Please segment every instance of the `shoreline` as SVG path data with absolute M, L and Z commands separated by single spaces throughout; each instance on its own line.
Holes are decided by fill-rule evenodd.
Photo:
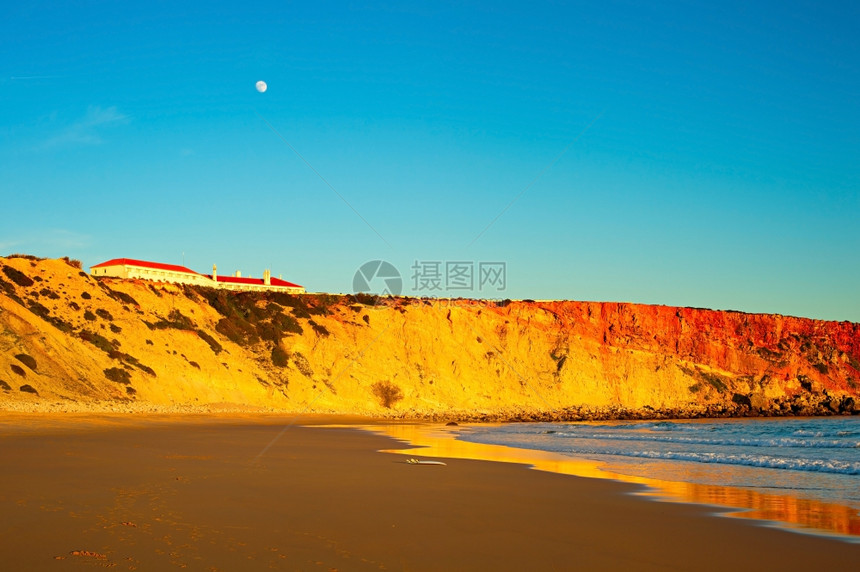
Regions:
M 665 480 L 614 471 L 601 461 L 535 449 L 477 443 L 457 439 L 462 430 L 474 425 L 467 424 L 454 427 L 442 427 L 425 424 L 405 424 L 391 425 L 378 423 L 360 428 L 371 433 L 390 437 L 407 446 L 407 449 L 390 449 L 382 452 L 411 456 L 449 459 L 453 458 L 517 464 L 533 470 L 585 478 L 606 480 L 640 486 L 642 489 L 631 494 L 658 502 L 689 504 L 713 509 L 715 515 L 752 521 L 760 525 L 795 533 L 833 539 L 842 542 L 860 545 L 860 512 L 854 507 L 825 500 L 767 493 L 750 488 Z
M 35 570 L 86 570 L 97 564 L 132 570 L 183 567 L 194 570 L 225 569 L 449 570 L 600 569 L 664 570 L 668 568 L 710 570 L 809 569 L 852 565 L 860 555 L 860 545 L 765 527 L 746 519 L 714 518 L 710 506 L 650 501 L 640 495 L 641 485 L 532 470 L 512 463 L 447 458 L 447 466 L 413 466 L 402 455 L 422 456 L 394 438 L 371 434 L 352 424 L 340 428 L 297 423 L 284 430 L 287 420 L 277 416 L 242 415 L 213 419 L 161 416 L 150 419 L 113 416 L 28 420 L 29 431 L 9 431 L 10 420 L 0 426 L 0 457 L 8 462 L 0 477 L 0 509 L 8 517 L 0 528 L 0 542 L 11 568 Z

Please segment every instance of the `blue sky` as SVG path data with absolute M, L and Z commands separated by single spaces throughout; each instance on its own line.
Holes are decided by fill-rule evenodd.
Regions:
M 265 267 L 314 291 L 350 292 L 355 269 L 368 260 L 388 260 L 402 272 L 405 294 L 624 301 L 778 313 L 860 322 L 860 9 L 854 3 L 772 2 L 667 2 L 648 7 L 636 2 L 408 2 L 226 3 L 210 2 L 148 2 L 132 8 L 113 2 L 29 2 L 6 8 L 0 21 L 0 252 L 76 257 L 88 266 L 117 256 L 153 260 L 259 276 Z M 476 288 L 445 291 L 444 275 L 447 262 L 472 262 Z M 415 290 L 414 262 L 441 263 L 442 291 Z M 506 262 L 506 289 L 477 288 L 480 262 Z M 265 94 L 253 89 L 259 79 L 269 83 Z

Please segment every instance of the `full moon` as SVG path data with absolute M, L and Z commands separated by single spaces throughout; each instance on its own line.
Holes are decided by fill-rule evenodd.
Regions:
M 267 84 L 263 81 L 260 81 L 256 82 L 256 90 L 261 93 L 265 92 L 267 89 Z

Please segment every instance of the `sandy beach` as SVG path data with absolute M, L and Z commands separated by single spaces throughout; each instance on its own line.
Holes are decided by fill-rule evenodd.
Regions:
M 449 459 L 446 466 L 410 466 L 403 456 L 378 451 L 405 447 L 392 439 L 350 428 L 324 428 L 269 416 L 222 419 L 214 417 L 4 416 L 0 421 L 0 545 L 6 570 L 89 570 L 108 566 L 120 570 L 470 570 L 806 570 L 851 567 L 860 559 L 860 545 L 768 528 L 752 521 L 715 517 L 707 506 L 657 502 L 632 494 L 636 485 L 536 471 L 509 463 Z

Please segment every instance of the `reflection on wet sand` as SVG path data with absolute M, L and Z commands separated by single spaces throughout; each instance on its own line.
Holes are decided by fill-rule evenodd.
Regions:
M 677 502 L 689 502 L 731 509 L 724 515 L 768 521 L 779 527 L 807 533 L 839 536 L 848 541 L 860 543 L 860 514 L 852 507 L 788 495 L 764 493 L 746 488 L 667 481 L 617 473 L 607 469 L 604 463 L 573 458 L 550 452 L 513 448 L 505 446 L 474 443 L 455 439 L 460 428 L 397 424 L 364 426 L 365 430 L 385 435 L 410 444 L 416 448 L 391 450 L 384 452 L 413 456 L 454 458 L 525 464 L 537 470 L 583 477 L 610 479 L 647 486 L 640 494 L 662 500 Z

